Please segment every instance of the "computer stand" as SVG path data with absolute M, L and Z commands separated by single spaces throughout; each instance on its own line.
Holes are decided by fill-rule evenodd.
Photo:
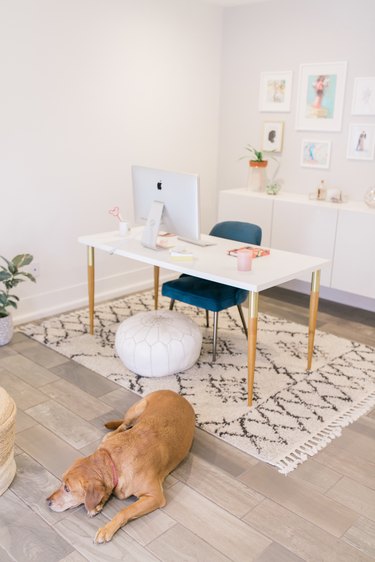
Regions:
M 151 207 L 147 220 L 146 224 L 143 231 L 142 240 L 142 244 L 146 247 L 153 249 L 159 249 L 157 245 L 157 240 L 161 221 L 164 208 L 164 203 L 158 201 L 154 201 Z

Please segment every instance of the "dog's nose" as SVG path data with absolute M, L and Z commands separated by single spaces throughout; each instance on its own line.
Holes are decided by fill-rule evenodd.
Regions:
M 51 507 L 52 503 L 52 500 L 48 498 L 47 497 L 47 501 L 46 499 L 48 507 Z

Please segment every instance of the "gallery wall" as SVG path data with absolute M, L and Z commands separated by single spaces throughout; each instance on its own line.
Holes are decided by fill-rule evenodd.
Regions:
M 244 147 L 249 143 L 257 147 L 261 146 L 264 122 L 282 122 L 284 127 L 282 151 L 277 155 L 280 164 L 278 178 L 283 180 L 283 190 L 307 194 L 315 190 L 320 181 L 324 180 L 327 187 L 337 187 L 352 200 L 363 200 L 364 193 L 371 185 L 375 185 L 375 160 L 347 159 L 347 142 L 351 124 L 369 124 L 372 132 L 375 125 L 375 116 L 359 116 L 351 114 L 354 83 L 355 77 L 375 77 L 374 37 L 375 5 L 373 0 L 317 0 L 313 2 L 302 0 L 272 0 L 225 10 L 223 41 L 223 65 L 221 91 L 220 147 L 218 173 L 219 189 L 246 187 L 248 172 L 247 160 L 239 160 L 245 154 Z M 343 62 L 347 63 L 346 81 L 344 91 L 342 120 L 339 131 L 318 131 L 297 130 L 298 89 L 301 64 Z M 259 92 L 262 72 L 292 71 L 291 105 L 289 110 L 282 112 L 259 111 Z M 304 140 L 329 142 L 331 146 L 330 160 L 328 169 L 301 166 L 301 145 Z M 276 169 L 270 162 L 271 173 Z
M 0 40 L 1 74 L 0 103 L 0 184 L 1 188 L 0 254 L 10 258 L 19 253 L 30 252 L 40 272 L 36 284 L 26 283 L 19 287 L 20 305 L 14 315 L 15 323 L 29 320 L 87 304 L 86 251 L 77 241 L 79 235 L 111 230 L 118 226 L 108 210 L 118 204 L 124 216 L 132 220 L 132 202 L 130 168 L 133 164 L 198 173 L 201 179 L 202 227 L 208 229 L 216 219 L 216 181 L 222 8 L 197 0 L 3 0 L 0 6 Z M 96 257 L 96 290 L 99 300 L 153 285 L 151 271 L 140 264 L 98 253 Z

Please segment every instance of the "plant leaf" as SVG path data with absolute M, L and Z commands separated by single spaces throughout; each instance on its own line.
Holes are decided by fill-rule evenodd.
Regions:
M 25 266 L 30 264 L 33 259 L 33 256 L 29 254 L 25 253 L 26 254 L 20 254 L 14 257 L 12 261 L 14 265 L 18 268 Z

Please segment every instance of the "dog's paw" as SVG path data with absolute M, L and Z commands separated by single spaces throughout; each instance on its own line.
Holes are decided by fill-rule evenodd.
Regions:
M 98 529 L 94 539 L 94 543 L 101 544 L 107 542 L 109 542 L 112 538 L 114 533 L 113 532 L 110 528 L 109 524 L 108 524 L 103 527 Z

